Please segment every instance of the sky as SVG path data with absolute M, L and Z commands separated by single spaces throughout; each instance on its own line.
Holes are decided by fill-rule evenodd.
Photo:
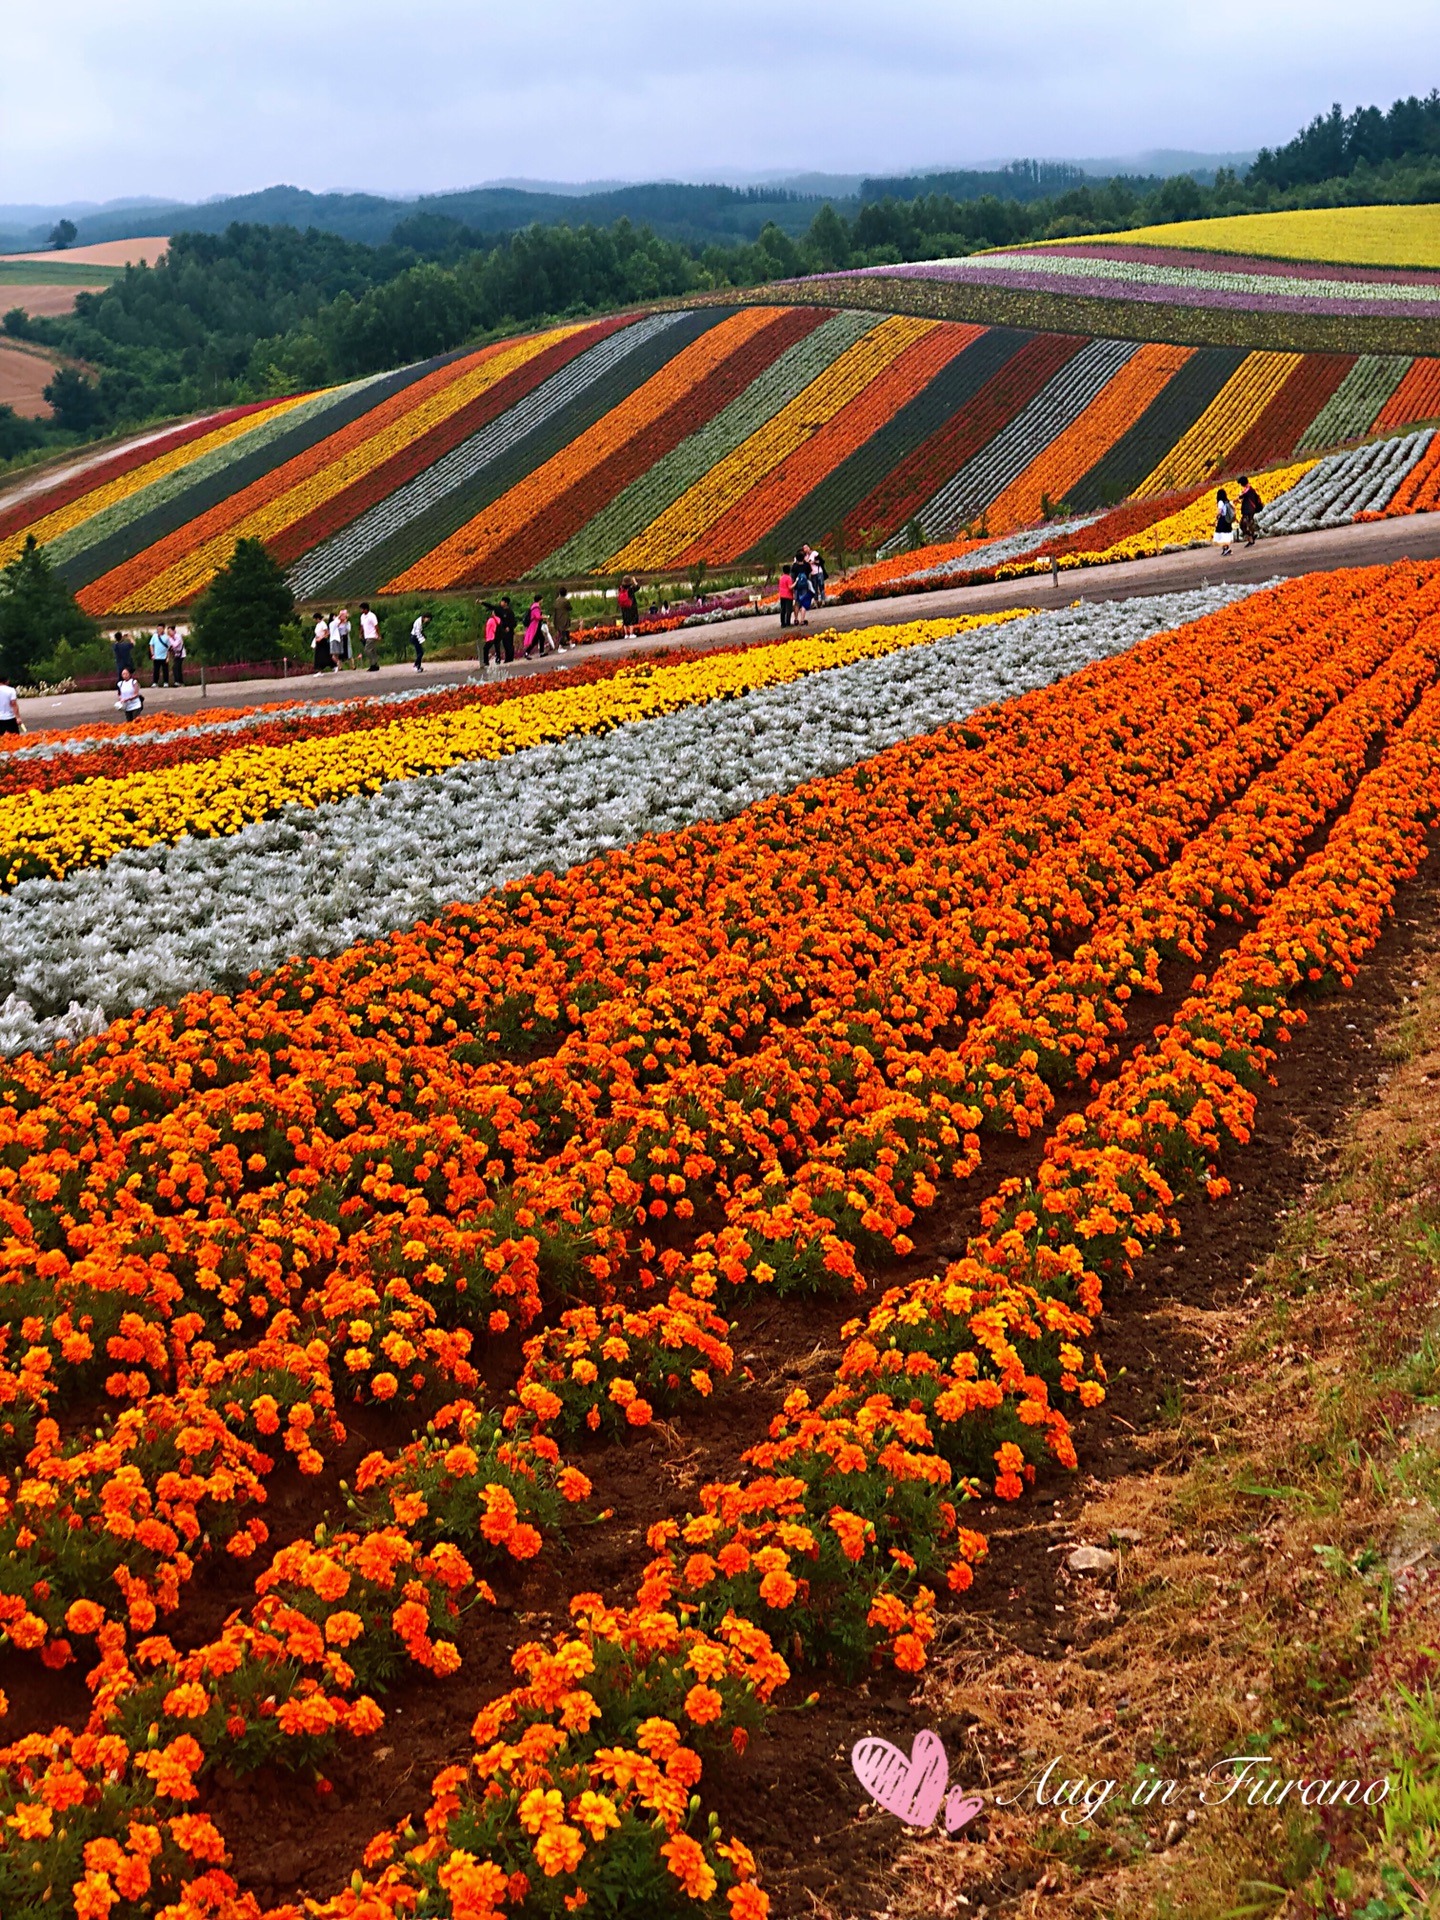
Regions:
M 336 0 L 45 0 L 8 16 L 0 75 L 0 203 L 102 201 L 138 194 L 192 200 L 278 185 L 405 194 L 458 189 L 498 177 L 692 179 L 766 169 L 883 172 L 1002 159 L 1126 154 L 1150 148 L 1245 149 L 1282 141 L 1330 102 L 1378 104 L 1440 83 L 1440 6 L 1421 0 L 1273 0 L 1236 9 L 1117 0 L 1089 7 L 1072 0 L 829 0 L 821 7 L 780 0 Z

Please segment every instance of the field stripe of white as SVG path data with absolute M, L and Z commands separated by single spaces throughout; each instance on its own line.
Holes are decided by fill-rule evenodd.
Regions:
M 296 955 L 330 954 L 398 930 L 537 871 L 560 871 L 651 834 L 732 816 L 760 800 L 843 770 L 905 738 L 921 735 L 1235 601 L 1254 589 L 1236 587 L 1063 609 L 976 630 L 749 694 L 463 766 L 313 809 L 296 807 L 227 838 L 192 840 L 130 852 L 57 881 L 27 880 L 0 901 L 0 1052 L 39 1049 L 103 1029 L 107 1019 L 139 1005 L 171 1003 L 199 987 L 230 989 Z
M 1182 266 L 1168 267 L 1142 261 L 1063 255 L 1044 247 L 1033 253 L 988 253 L 979 256 L 946 258 L 912 264 L 904 270 L 909 275 L 924 267 L 946 267 L 956 279 L 996 272 L 1064 277 L 1079 281 L 1126 282 L 1138 287 L 1192 289 L 1309 300 L 1334 299 L 1382 304 L 1397 302 L 1440 303 L 1440 286 L 1432 281 L 1333 280 L 1281 274 L 1256 274 Z M 896 274 L 896 269 L 884 266 L 860 270 L 873 278 Z
M 583 351 L 524 398 L 453 449 L 423 473 L 403 485 L 299 561 L 289 574 L 291 589 L 299 599 L 311 598 L 379 543 L 404 528 L 447 495 L 468 484 L 520 440 L 639 347 L 689 317 L 688 311 L 652 316 L 623 328 Z
M 1400 438 L 1377 442 L 1322 460 L 1258 516 L 1258 526 L 1267 534 L 1298 533 L 1349 524 L 1360 512 L 1377 512 L 1388 506 L 1399 486 L 1425 453 L 1434 437 L 1435 429 L 1427 429 Z

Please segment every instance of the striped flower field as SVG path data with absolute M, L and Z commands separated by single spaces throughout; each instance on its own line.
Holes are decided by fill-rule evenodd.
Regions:
M 1093 515 L 1129 499 L 1180 493 L 1245 467 L 1267 471 L 1440 413 L 1440 357 L 1393 352 L 1319 352 L 1151 341 L 848 307 L 749 302 L 572 323 L 323 392 L 239 409 L 154 437 L 0 508 L 0 565 L 33 533 L 91 613 L 119 620 L 184 608 L 204 589 L 242 536 L 266 541 L 304 601 L 776 560 L 805 538 L 848 549 L 958 539 L 973 531 L 995 540 L 1035 525 L 1055 504 Z M 1041 249 L 935 266 L 946 285 L 1047 274 L 1067 285 L 1118 269 L 1108 255 Z M 1226 270 L 1181 262 L 1127 281 L 1148 297 Z M 915 285 L 928 268 L 878 272 L 867 285 Z
M 1015 1503 L 1048 1504 L 1098 1463 L 1108 1425 L 1106 1353 L 1189 1223 L 1250 1181 L 1291 1083 L 1278 1069 L 1314 1001 L 1356 984 L 1440 821 L 1440 565 L 1405 563 L 1286 582 L 824 635 L 509 683 L 21 742 L 0 754 L 0 1661 L 0 1910 L 7 1920 L 505 1920 L 633 1910 L 654 1920 L 791 1920 L 794 1817 L 771 1783 L 808 1724 L 845 1826 L 865 1796 L 831 1761 L 847 1730 L 936 1677 L 942 1632 L 989 1632 L 1013 1572 Z M 831 356 L 830 403 L 904 359 L 916 337 L 858 331 Z M 1297 460 L 1315 514 L 1358 476 Z M 1064 364 L 1082 388 L 1126 369 L 1076 352 Z M 774 401 L 771 448 L 795 431 Z

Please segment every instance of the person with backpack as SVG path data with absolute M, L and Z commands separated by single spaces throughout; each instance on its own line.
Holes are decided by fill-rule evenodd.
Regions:
M 1233 547 L 1235 516 L 1225 488 L 1217 490 L 1215 530 L 1212 541 L 1221 549 L 1221 558 L 1228 558 Z
M 116 705 L 122 710 L 127 722 L 135 720 L 143 710 L 144 701 L 138 680 L 132 667 L 128 667 L 122 670 L 118 688 Z
M 1241 537 L 1246 547 L 1254 547 L 1258 537 L 1257 516 L 1264 506 L 1263 500 L 1247 476 L 1240 476 L 1241 493 L 1239 503 Z

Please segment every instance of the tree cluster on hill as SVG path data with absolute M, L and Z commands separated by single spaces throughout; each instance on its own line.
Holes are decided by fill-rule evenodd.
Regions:
M 898 190 L 857 204 L 850 218 L 826 201 L 798 233 L 768 219 L 750 241 L 673 239 L 623 217 L 608 226 L 566 222 L 488 234 L 434 205 L 407 214 L 379 246 L 313 228 L 234 223 L 224 233 L 176 233 L 160 265 L 130 268 L 103 292 L 78 295 L 73 315 L 35 320 L 16 309 L 4 314 L 4 329 L 52 347 L 73 364 L 59 370 L 47 390 L 54 422 L 34 425 L 0 411 L 0 461 L 33 456 L 36 445 L 128 429 L 159 418 L 379 372 L 515 328 L 723 286 L 744 287 L 806 274 L 973 252 L 984 248 L 1289 206 L 1440 200 L 1440 92 L 1425 98 L 1320 117 L 1282 148 L 1262 151 L 1243 179 L 1223 168 L 1208 185 L 1191 176 L 1087 180 L 1066 166 L 1022 161 L 992 177 L 964 174 L 890 183 Z M 711 197 L 716 218 L 739 203 L 754 213 L 774 200 L 773 190 L 715 189 L 684 191 Z M 663 213 L 675 188 L 625 189 Z M 973 196 L 976 183 L 1002 187 Z

